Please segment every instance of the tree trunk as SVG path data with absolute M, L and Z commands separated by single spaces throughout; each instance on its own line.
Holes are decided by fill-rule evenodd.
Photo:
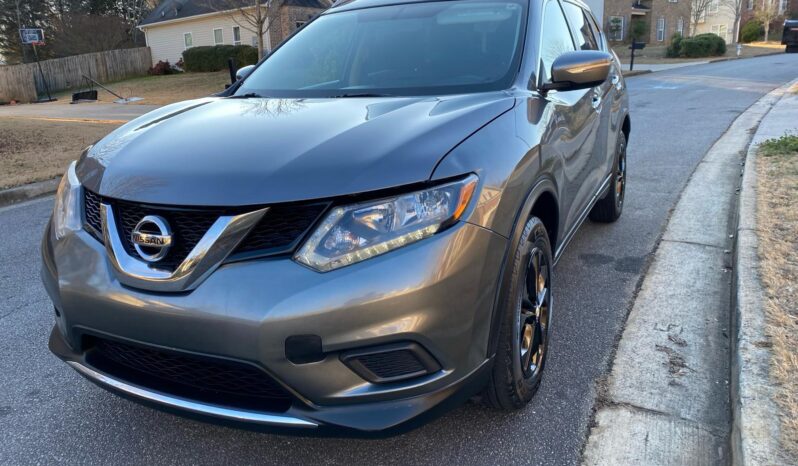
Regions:
M 256 0 L 255 4 L 256 8 L 256 19 L 257 23 L 256 27 L 258 36 L 258 62 L 262 59 L 264 55 L 264 42 L 263 38 L 264 32 L 264 25 L 268 18 L 268 14 L 266 18 L 263 17 L 263 11 L 261 7 L 261 0 Z
M 763 21 L 764 25 L 764 41 L 767 42 L 769 37 L 769 33 L 770 25 L 769 21 L 765 20 L 767 21 Z

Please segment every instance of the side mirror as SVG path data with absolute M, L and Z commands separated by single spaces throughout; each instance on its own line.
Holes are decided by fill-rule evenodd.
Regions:
M 249 74 L 250 74 L 255 67 L 255 65 L 249 65 L 238 69 L 236 73 L 236 80 L 238 81 L 244 78 Z
M 551 71 L 551 82 L 542 84 L 541 90 L 545 91 L 552 90 L 559 90 L 563 91 L 585 89 L 597 86 L 607 80 L 613 57 L 608 53 L 601 51 L 584 50 L 567 52 L 555 59 Z

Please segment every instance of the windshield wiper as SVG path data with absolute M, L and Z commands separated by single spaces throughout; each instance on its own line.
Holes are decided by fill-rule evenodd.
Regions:
M 227 97 L 232 99 L 241 98 L 260 98 L 264 97 L 259 94 L 252 92 L 248 93 L 247 93 L 239 95 L 234 95 Z
M 367 93 L 347 93 L 336 95 L 331 96 L 331 98 L 352 98 L 373 97 L 396 97 L 390 94 L 376 93 Z

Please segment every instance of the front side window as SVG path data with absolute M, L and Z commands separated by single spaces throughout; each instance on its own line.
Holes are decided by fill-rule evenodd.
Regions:
M 566 15 L 568 21 L 572 29 L 573 35 L 577 42 L 576 47 L 581 50 L 598 50 L 598 45 L 582 8 L 574 4 L 567 2 L 563 2 L 563 9 Z
M 328 13 L 308 24 L 273 53 L 246 79 L 236 94 L 254 93 L 271 97 L 325 97 L 363 95 L 394 95 L 399 96 L 465 93 L 506 89 L 511 86 L 519 70 L 526 24 L 526 0 L 489 1 L 465 0 L 456 2 L 445 1 L 403 4 Z
M 240 28 L 239 26 L 235 26 L 232 28 L 233 36 L 233 41 L 234 45 L 240 45 L 241 43 Z
M 665 37 L 665 17 L 661 17 L 657 19 L 657 41 L 664 41 Z
M 676 30 L 680 35 L 684 35 L 684 19 L 683 17 L 679 17 L 677 21 Z
M 184 48 L 187 49 L 193 46 L 193 42 L 192 33 L 188 32 L 190 33 L 184 33 Z
M 213 30 L 214 39 L 214 43 L 215 45 L 219 45 L 223 44 L 223 33 L 221 28 L 219 28 Z
M 563 13 L 557 1 L 552 0 L 547 3 L 544 9 L 541 50 L 541 78 L 544 83 L 550 81 L 550 73 L 554 60 L 564 53 L 575 50 L 569 27 L 563 15 Z

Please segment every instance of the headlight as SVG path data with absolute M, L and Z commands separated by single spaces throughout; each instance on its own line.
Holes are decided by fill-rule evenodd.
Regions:
M 296 254 L 294 260 L 322 272 L 329 271 L 379 255 L 428 237 L 456 222 L 466 209 L 477 185 L 477 176 L 471 175 L 463 180 L 408 194 L 372 202 L 334 208 Z
M 53 223 L 56 239 L 60 239 L 64 237 L 71 231 L 78 231 L 81 227 L 81 188 L 75 170 L 76 162 L 73 161 L 62 178 L 58 187 L 55 198 L 55 204 L 53 218 Z

